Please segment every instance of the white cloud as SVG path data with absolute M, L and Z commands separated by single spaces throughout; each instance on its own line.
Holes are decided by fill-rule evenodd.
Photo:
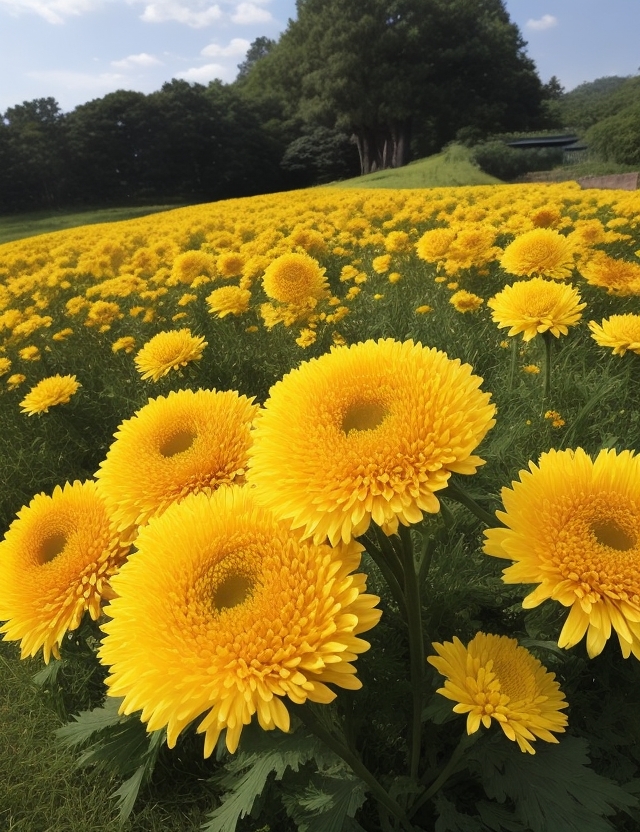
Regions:
M 252 2 L 242 2 L 237 7 L 235 13 L 231 15 L 232 22 L 241 25 L 248 25 L 267 22 L 272 20 L 272 16 L 270 12 L 260 8 Z
M 97 75 L 70 71 L 54 70 L 51 71 L 34 71 L 27 73 L 28 77 L 70 90 L 77 90 L 91 92 L 108 92 L 118 88 L 126 88 L 126 78 L 120 73 L 101 73 Z
M 529 19 L 526 24 L 526 28 L 536 31 L 543 31 L 557 26 L 558 22 L 557 18 L 548 14 L 544 14 L 541 18 L 536 20 L 532 19 Z
M 94 11 L 103 5 L 102 0 L 0 0 L 0 8 L 6 9 L 11 15 L 16 16 L 22 13 L 35 13 L 51 24 L 63 24 L 66 17 L 77 16 Z
M 176 77 L 191 82 L 206 84 L 214 79 L 229 80 L 233 74 L 225 67 L 219 64 L 214 63 L 192 68 L 178 74 Z
M 131 55 L 121 60 L 115 61 L 111 61 L 111 65 L 118 69 L 122 69 L 125 70 L 135 68 L 143 68 L 163 64 L 160 60 L 153 56 L 146 53 L 141 53 L 136 55 Z
M 226 47 L 214 43 L 210 44 L 201 50 L 201 54 L 206 57 L 230 57 L 245 56 L 251 44 L 248 40 L 240 38 L 233 38 Z
M 186 4 L 171 0 L 157 0 L 146 5 L 141 18 L 144 22 L 157 23 L 169 21 L 174 21 L 185 24 L 193 28 L 203 28 L 220 19 L 222 15 L 222 11 L 218 5 L 208 5 L 200 0 Z

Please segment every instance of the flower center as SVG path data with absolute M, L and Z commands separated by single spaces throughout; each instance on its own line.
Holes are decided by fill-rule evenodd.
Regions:
M 169 458 L 186 451 L 191 447 L 197 436 L 197 434 L 191 430 L 184 430 L 173 435 L 160 446 L 160 454 L 166 458 Z
M 636 545 L 636 541 L 635 537 L 627 532 L 622 528 L 613 520 L 608 520 L 603 522 L 593 523 L 591 527 L 591 531 L 599 544 L 612 548 L 619 551 L 627 551 L 631 549 Z
M 343 418 L 341 427 L 344 433 L 348 435 L 352 431 L 372 430 L 378 427 L 389 413 L 383 406 L 376 402 L 364 402 L 357 403 L 349 407 Z
M 242 603 L 249 595 L 253 587 L 253 583 L 248 576 L 240 574 L 230 574 L 219 584 L 214 593 L 213 599 L 213 603 L 217 611 L 220 612 L 224 609 L 232 608 Z
M 48 563 L 63 552 L 67 541 L 66 536 L 62 533 L 58 533 L 46 538 L 41 544 L 39 552 L 39 559 L 41 564 Z

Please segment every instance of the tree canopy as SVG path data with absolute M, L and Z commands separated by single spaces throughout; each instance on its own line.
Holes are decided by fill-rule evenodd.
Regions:
M 533 128 L 540 118 L 544 90 L 533 63 L 525 54 L 525 44 L 516 25 L 510 21 L 502 0 L 361 0 L 357 3 L 345 3 L 341 0 L 297 0 L 298 18 L 291 21 L 282 36 L 246 73 L 243 86 L 249 97 L 279 99 L 282 117 L 351 132 L 359 150 L 362 173 L 407 163 L 412 139 L 422 154 L 438 149 L 461 129 L 470 125 L 489 131 Z

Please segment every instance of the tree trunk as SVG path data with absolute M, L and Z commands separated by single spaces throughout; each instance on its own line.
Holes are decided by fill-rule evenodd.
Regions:
M 410 147 L 411 125 L 409 119 L 402 122 L 395 122 L 389 125 L 381 125 L 375 128 L 364 127 L 356 128 L 353 137 L 358 149 L 360 159 L 361 175 L 392 168 L 402 167 L 408 163 L 410 156 Z

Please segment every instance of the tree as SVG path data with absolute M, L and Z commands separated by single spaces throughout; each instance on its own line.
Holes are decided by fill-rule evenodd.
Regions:
M 238 74 L 236 80 L 241 80 L 247 77 L 250 71 L 257 62 L 268 54 L 276 44 L 275 40 L 262 36 L 254 40 L 251 44 L 245 56 L 245 60 L 238 65 Z
M 2 118 L 2 138 L 0 142 L 5 160 L 3 167 L 3 201 L 10 210 L 29 208 L 53 207 L 59 204 L 65 185 L 62 173 L 64 135 L 63 130 L 63 115 L 58 104 L 53 97 L 32 100 L 7 109 Z
M 463 127 L 475 125 L 492 130 L 526 129 L 537 124 L 544 92 L 533 63 L 524 53 L 524 43 L 516 26 L 510 22 L 502 0 L 361 0 L 357 3 L 345 3 L 341 0 L 297 0 L 298 19 L 290 22 L 277 44 L 250 69 L 244 82 L 247 92 L 279 97 L 283 119 L 301 118 L 306 123 L 351 132 L 359 150 L 362 173 L 404 165 L 409 159 L 412 134 L 421 149 L 437 150 Z
M 586 132 L 586 140 L 589 147 L 604 161 L 611 161 L 621 164 L 636 166 L 640 166 L 640 103 L 625 108 L 614 115 L 599 121 Z
M 155 128 L 146 96 L 142 93 L 124 90 L 119 90 L 79 106 L 65 118 L 69 152 L 69 166 L 74 178 L 74 191 L 76 199 L 92 204 L 124 203 L 136 200 L 139 195 L 150 156 L 149 150 Z

